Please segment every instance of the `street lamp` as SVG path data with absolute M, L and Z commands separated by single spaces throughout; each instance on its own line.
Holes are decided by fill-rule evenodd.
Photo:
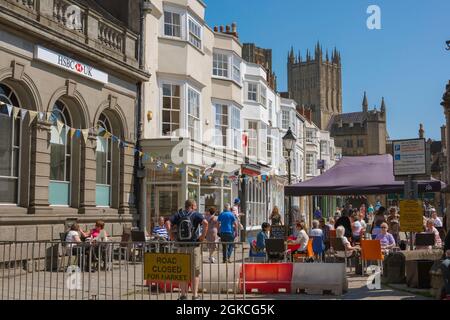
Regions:
M 291 179 L 291 158 L 290 154 L 294 149 L 296 142 L 296 138 L 291 130 L 290 126 L 286 134 L 283 138 L 283 145 L 287 153 L 287 157 L 286 158 L 287 162 L 288 176 L 288 183 L 290 186 L 292 182 Z M 292 218 L 292 198 L 290 195 L 288 198 L 288 210 L 287 219 L 288 217 L 286 224 L 291 228 Z
M 446 50 L 450 50 L 450 40 L 447 40 L 446 43 L 447 47 Z

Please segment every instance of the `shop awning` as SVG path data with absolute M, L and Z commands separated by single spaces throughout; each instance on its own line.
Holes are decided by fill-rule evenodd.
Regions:
M 382 194 L 403 193 L 404 189 L 404 182 L 396 181 L 393 174 L 393 160 L 390 154 L 382 155 L 354 157 L 344 157 L 333 167 L 321 175 L 310 180 L 285 187 L 285 196 L 322 195 L 339 195 Z M 445 187 L 444 183 L 440 181 L 432 179 L 431 181 L 419 181 L 419 192 L 438 192 Z

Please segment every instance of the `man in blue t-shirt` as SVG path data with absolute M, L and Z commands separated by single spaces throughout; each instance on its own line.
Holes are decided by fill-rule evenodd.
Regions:
M 225 243 L 229 243 L 234 242 L 236 235 L 239 229 L 239 224 L 237 219 L 235 215 L 231 212 L 231 208 L 230 204 L 225 204 L 224 211 L 220 214 L 218 218 L 219 226 L 219 231 L 221 242 Z M 233 244 L 222 244 L 223 252 L 223 263 L 230 262 L 230 258 L 233 251 Z

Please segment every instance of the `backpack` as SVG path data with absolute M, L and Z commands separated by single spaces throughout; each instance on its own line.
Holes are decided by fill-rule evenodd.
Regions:
M 193 239 L 195 231 L 191 217 L 192 216 L 194 212 L 188 213 L 184 210 L 180 215 L 180 220 L 178 224 L 178 230 L 177 235 L 178 241 L 190 241 Z

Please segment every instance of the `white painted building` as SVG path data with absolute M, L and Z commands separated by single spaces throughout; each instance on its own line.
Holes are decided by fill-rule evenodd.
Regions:
M 232 203 L 235 197 L 242 197 L 244 217 L 243 223 L 249 231 L 259 230 L 262 223 L 268 221 L 273 206 L 278 206 L 282 214 L 286 213 L 287 202 L 284 196 L 284 187 L 287 183 L 286 161 L 282 139 L 290 127 L 297 138 L 297 143 L 292 155 L 292 183 L 300 182 L 320 174 L 316 164 L 320 156 L 320 144 L 318 139 L 329 141 L 329 148 L 334 148 L 332 140 L 298 112 L 298 107 L 294 100 L 282 98 L 268 86 L 266 70 L 259 65 L 242 61 L 242 48 L 235 25 L 211 29 L 204 21 L 206 5 L 200 0 L 152 0 L 149 4 L 152 10 L 145 17 L 145 63 L 152 76 L 144 89 L 144 109 L 143 122 L 144 138 L 141 144 L 145 153 L 151 156 L 143 159 L 146 170 L 146 214 L 148 222 L 155 222 L 159 216 L 169 216 L 182 207 L 186 198 L 197 200 L 201 213 L 213 206 L 222 211 L 224 203 Z M 293 200 L 300 212 L 307 212 L 309 208 L 306 198 Z M 331 156 L 327 163 L 332 164 Z
M 144 140 L 142 144 L 145 153 L 150 154 L 150 158 L 145 159 L 147 192 L 146 196 L 147 221 L 155 222 L 159 216 L 169 216 L 183 206 L 186 199 L 195 199 L 199 205 L 199 211 L 203 211 L 214 205 L 220 211 L 226 203 L 231 203 L 238 194 L 238 186 L 231 180 L 230 175 L 241 167 L 243 160 L 241 140 L 242 140 L 242 74 L 241 45 L 234 30 L 215 31 L 207 26 L 204 19 L 206 5 L 200 0 L 155 0 L 151 2 L 152 9 L 145 19 L 146 66 L 152 74 L 151 80 L 145 85 L 144 100 Z M 205 169 L 215 165 L 213 174 L 205 176 Z

